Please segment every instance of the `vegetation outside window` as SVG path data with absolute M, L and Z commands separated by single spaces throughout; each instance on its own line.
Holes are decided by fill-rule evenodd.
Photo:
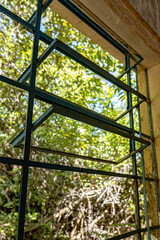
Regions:
M 19 239 L 22 234 L 23 209 L 26 209 L 25 218 L 24 239 L 116 239 L 116 235 L 121 235 L 121 239 L 127 237 L 131 239 L 147 239 L 146 233 L 158 228 L 150 228 L 146 209 L 147 203 L 146 196 L 143 192 L 146 180 L 154 189 L 155 183 L 155 176 L 145 176 L 143 162 L 143 149 L 149 146 L 151 137 L 141 132 L 140 111 L 139 104 L 148 104 L 148 98 L 138 92 L 137 65 L 142 59 L 134 61 L 134 67 L 130 69 L 133 58 L 130 53 L 124 54 L 124 63 L 120 62 L 54 12 L 48 8 L 41 16 L 44 6 L 39 2 L 36 21 L 28 21 L 37 8 L 37 1 L 15 1 L 2 1 L 0 17 L 1 24 L 0 41 L 1 52 L 0 61 L 1 68 L 0 79 L 1 92 L 0 119 L 0 139 L 1 143 L 0 156 L 0 169 L 1 173 L 0 182 L 0 239 L 15 239 L 18 225 Z M 26 204 L 22 193 L 25 192 L 25 185 L 27 189 Z M 153 237 L 157 235 L 153 231 Z

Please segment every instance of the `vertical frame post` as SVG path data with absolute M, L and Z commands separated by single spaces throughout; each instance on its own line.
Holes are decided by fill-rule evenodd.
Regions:
M 25 138 L 24 151 L 23 155 L 24 159 L 24 163 L 22 171 L 21 185 L 20 196 L 19 217 L 18 222 L 18 227 L 17 240 L 22 240 L 24 236 L 25 215 L 26 206 L 27 188 L 28 184 L 29 164 L 30 151 L 31 135 L 32 122 L 33 110 L 34 102 L 35 90 L 36 70 L 37 65 L 38 49 L 40 33 L 41 14 L 42 12 L 42 0 L 38 0 L 37 5 L 37 10 L 36 27 L 34 35 L 33 49 L 31 67 L 31 73 L 29 85 L 28 103 L 27 116 L 26 125 Z
M 143 149 L 141 152 L 141 159 L 142 171 L 142 175 L 143 191 L 144 198 L 145 212 L 146 220 L 148 235 L 148 240 L 151 240 L 150 226 L 149 223 L 148 208 L 147 199 L 146 187 L 145 172 L 144 158 L 143 153 Z M 138 106 L 138 110 L 139 126 L 139 132 L 141 138 L 142 136 L 142 131 L 140 111 L 140 106 Z M 136 80 L 136 86 L 138 92 L 138 78 L 137 67 L 135 68 Z M 137 95 L 137 103 L 139 103 L 139 98 Z M 142 147 L 142 144 L 141 145 Z
M 137 177 L 134 181 L 135 195 L 135 199 L 136 215 L 137 229 L 140 230 L 141 230 L 141 222 L 140 215 L 139 198 L 138 184 L 138 180 Z M 137 170 L 136 153 L 133 157 L 132 155 L 132 171 L 135 176 L 137 176 Z M 131 127 L 134 131 L 134 126 L 133 111 L 131 111 L 130 110 L 129 115 L 130 129 Z M 132 106 L 132 97 L 131 92 L 127 92 L 127 100 L 128 108 L 131 108 Z M 135 141 L 130 139 L 130 152 L 136 151 L 135 150 Z M 130 68 L 130 56 L 128 55 L 127 54 L 125 59 L 126 65 L 126 69 Z M 127 82 L 130 87 L 131 87 L 131 75 L 130 70 L 127 74 Z M 138 235 L 138 239 L 141 240 L 141 232 L 139 232 Z

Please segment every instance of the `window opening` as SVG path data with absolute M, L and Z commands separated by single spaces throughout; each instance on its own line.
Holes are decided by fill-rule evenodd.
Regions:
M 11 144 L 17 148 L 23 149 L 23 160 L 5 156 L 0 158 L 0 163 L 21 166 L 22 170 L 20 197 L 20 204 L 18 218 L 18 230 L 17 239 L 23 239 L 24 233 L 26 203 L 27 189 L 29 172 L 32 168 L 39 169 L 68 171 L 81 174 L 81 173 L 114 177 L 120 179 L 127 179 L 134 182 L 136 222 L 136 229 L 117 236 L 109 237 L 106 239 L 123 239 L 134 235 L 141 239 L 142 234 L 147 232 L 148 239 L 151 239 L 151 231 L 159 229 L 159 225 L 155 226 L 150 226 L 148 214 L 146 187 L 146 181 L 154 182 L 157 195 L 158 196 L 157 177 L 156 165 L 151 120 L 151 113 L 148 89 L 147 90 L 147 97 L 142 94 L 138 91 L 138 78 L 137 67 L 143 59 L 139 54 L 130 53 L 126 46 L 121 45 L 99 26 L 94 22 L 70 1 L 60 0 L 58 1 L 72 12 L 107 41 L 108 41 L 122 53 L 124 54 L 125 60 L 125 70 L 118 77 L 116 72 L 109 73 L 109 67 L 98 63 L 100 61 L 95 62 L 87 55 L 77 51 L 77 46 L 75 41 L 71 41 L 72 47 L 57 38 L 59 36 L 52 36 L 48 30 L 48 35 L 43 31 L 47 30 L 41 24 L 42 15 L 52 1 L 48 0 L 42 5 L 42 0 L 38 0 L 37 9 L 28 21 L 25 20 L 15 14 L 10 10 L 0 5 L 1 16 L 9 17 L 11 24 L 13 20 L 24 27 L 23 31 L 27 32 L 30 36 L 34 35 L 33 46 L 32 59 L 30 64 L 17 80 L 7 77 L 7 68 L 4 76 L 0 74 L 0 82 L 5 83 L 29 93 L 23 96 L 28 103 L 27 117 L 25 127 L 23 128 L 24 124 L 20 123 L 20 128 L 21 132 L 12 140 Z M 110 89 L 113 86 L 120 90 L 118 94 L 122 94 L 123 104 L 127 102 L 127 109 L 114 119 L 102 113 L 100 105 L 92 107 L 90 104 L 84 105 L 74 101 L 75 94 L 71 100 L 58 95 L 58 86 L 55 93 L 41 88 L 41 84 L 37 85 L 37 78 L 40 65 L 44 63 L 51 54 L 60 58 L 66 58 L 70 59 L 70 65 L 73 61 L 77 63 L 77 67 L 82 66 L 82 71 L 87 71 L 94 73 L 93 78 L 101 78 L 102 83 L 105 85 L 105 79 L 109 84 Z M 66 151 L 63 149 L 53 149 L 32 144 L 32 139 L 37 129 L 52 117 L 61 117 L 62 120 L 67 118 L 80 123 L 83 127 L 83 131 L 88 127 L 91 133 L 96 135 L 101 129 L 102 141 L 105 135 L 105 131 L 116 134 L 128 140 L 129 150 L 128 155 L 119 157 L 119 159 L 107 159 L 102 156 L 94 156 L 94 150 L 91 155 L 84 151 L 80 154 L 76 152 Z M 84 163 L 83 167 L 74 166 L 62 163 L 63 164 L 41 161 L 37 161 L 30 158 L 30 154 L 33 150 L 38 155 L 39 152 L 43 154 L 51 154 L 64 156 L 64 160 L 68 157 L 91 161 L 89 169 Z M 94 168 L 93 162 L 97 162 L 102 164 L 107 164 L 113 166 L 117 166 L 129 159 L 132 164 L 132 174 L 112 171 L 107 171 L 103 168 Z M 143 150 L 151 145 L 154 168 L 154 177 L 146 177 L 145 172 Z M 147 104 L 151 137 L 141 131 L 140 104 Z M 139 181 L 141 181 L 143 186 L 143 194 L 145 211 L 146 227 L 141 226 Z M 35 118 L 34 114 L 34 107 L 39 107 L 42 101 L 44 106 Z M 146 77 L 146 87 L 148 86 L 147 71 L 145 71 Z M 141 166 L 141 171 L 137 170 L 137 166 Z M 131 59 L 135 62 L 131 67 Z M 42 47 L 47 44 L 45 51 Z M 136 117 L 132 112 L 136 111 Z M 128 115 L 128 122 L 125 120 Z M 95 101 L 100 100 L 95 97 Z M 41 82 L 44 80 L 39 78 Z M 158 197 L 157 198 L 157 206 L 158 204 Z

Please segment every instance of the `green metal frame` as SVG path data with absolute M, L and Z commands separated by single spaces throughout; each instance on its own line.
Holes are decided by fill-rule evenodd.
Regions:
M 0 11 L 25 27 L 30 32 L 34 35 L 32 62 L 16 82 L 11 79 L 0 75 L 0 81 L 4 82 L 11 85 L 28 92 L 28 105 L 26 127 L 12 140 L 11 144 L 15 147 L 24 148 L 23 160 L 4 157 L 0 157 L 0 163 L 7 164 L 13 164 L 18 166 L 22 166 L 22 174 L 19 213 L 17 239 L 22 240 L 24 236 L 25 215 L 28 177 L 28 172 L 30 167 L 60 170 L 93 174 L 99 174 L 107 176 L 117 177 L 129 179 L 133 179 L 135 186 L 136 204 L 137 228 L 136 230 L 108 239 L 117 240 L 122 239 L 137 234 L 139 239 L 141 239 L 141 233 L 148 232 L 148 239 L 151 240 L 151 230 L 159 229 L 160 225 L 150 227 L 147 206 L 146 181 L 150 181 L 155 182 L 157 198 L 157 205 L 159 210 L 157 178 L 157 170 L 154 147 L 150 103 L 149 96 L 147 87 L 147 97 L 141 94 L 138 90 L 138 80 L 137 67 L 143 59 L 138 53 L 134 55 L 130 53 L 126 46 L 119 43 L 105 31 L 87 16 L 69 0 L 57 0 L 106 40 L 108 41 L 122 53 L 124 54 L 126 61 L 126 71 L 117 78 L 65 44 L 57 39 L 52 39 L 40 30 L 41 17 L 43 12 L 47 9 L 52 0 L 48 0 L 42 5 L 42 0 L 38 0 L 37 7 L 37 10 L 31 17 L 28 22 L 19 17 L 7 9 L 0 5 Z M 36 76 L 36 70 L 38 67 L 54 49 L 64 54 L 78 63 L 120 88 L 127 92 L 128 109 L 114 120 L 109 118 L 62 98 L 38 88 L 35 86 Z M 113 161 L 70 153 L 61 151 L 34 146 L 31 146 L 31 134 L 48 118 L 55 113 L 62 115 L 111 132 L 130 139 L 130 153 L 117 161 Z M 129 158 L 132 157 L 133 174 L 124 174 L 85 168 L 74 167 L 62 165 L 38 162 L 29 160 L 30 151 L 36 151 L 55 154 L 99 162 L 116 165 Z M 143 151 L 147 146 L 151 146 L 153 158 L 154 174 L 153 178 L 145 177 L 145 171 L 143 155 Z M 141 132 L 140 105 L 145 101 L 148 106 L 148 112 L 150 124 L 150 136 Z M 143 184 L 145 209 L 147 228 L 141 228 L 138 185 L 138 180 L 142 180 Z M 51 105 L 35 122 L 32 122 L 33 115 L 34 99 L 38 99 Z M 133 109 L 138 109 L 139 119 L 139 132 L 134 129 Z M 142 176 L 137 175 L 137 163 L 136 154 L 141 153 L 142 165 Z M 130 127 L 126 127 L 116 122 L 128 113 L 130 121 Z M 42 54 L 38 59 L 38 51 L 39 39 L 48 45 L 47 49 Z M 136 82 L 137 88 L 136 90 L 131 87 L 131 78 L 130 73 L 133 69 L 136 74 Z M 137 95 L 137 103 L 132 107 L 132 94 Z M 127 80 L 128 84 L 124 83 L 119 79 L 127 73 Z M 141 146 L 139 149 L 135 148 L 135 141 L 140 142 Z M 136 62 L 130 67 L 130 59 Z M 148 86 L 147 79 L 147 70 L 146 73 L 146 86 Z M 25 82 L 29 79 L 29 84 Z

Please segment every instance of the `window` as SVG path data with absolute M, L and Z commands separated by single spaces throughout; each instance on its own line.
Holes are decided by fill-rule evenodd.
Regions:
M 0 80 L 8 96 L 2 95 L 3 103 L 12 96 L 11 100 L 18 103 L 9 109 L 14 116 L 11 121 L 7 115 L 2 113 L 1 122 L 12 125 L 12 121 L 18 124 L 19 133 L 12 129 L 15 136 L 11 143 L 15 149 L 9 158 L 5 152 L 0 158 L 2 164 L 21 166 L 22 171 L 18 220 L 18 232 L 17 239 L 23 239 L 24 233 L 27 192 L 28 185 L 34 185 L 34 180 L 28 178 L 33 170 L 35 175 L 39 176 L 39 198 L 44 189 L 47 193 L 47 185 L 53 177 L 50 170 L 54 170 L 54 176 L 58 188 L 59 182 L 57 172 L 64 178 L 67 174 L 71 173 L 70 179 L 76 178 L 81 190 L 81 183 L 93 190 L 92 194 L 99 191 L 99 197 L 93 205 L 94 199 L 89 198 L 86 192 L 81 193 L 85 200 L 82 208 L 87 204 L 88 213 L 78 211 L 78 219 L 72 227 L 70 238 L 74 237 L 75 232 L 79 227 L 79 222 L 84 214 L 88 219 L 88 227 L 91 239 L 122 239 L 136 236 L 139 240 L 147 232 L 148 239 L 151 239 L 151 231 L 159 229 L 159 225 L 151 225 L 149 221 L 146 187 L 146 181 L 157 189 L 156 167 L 154 171 L 154 176 L 146 176 L 144 163 L 143 150 L 151 146 L 154 160 L 154 148 L 152 137 L 142 132 L 140 106 L 144 103 L 148 108 L 148 116 L 151 128 L 150 105 L 149 98 L 138 91 L 138 67 L 143 59 L 140 55 L 130 53 L 128 49 L 113 38 L 69 1 L 59 1 L 107 41 L 108 41 L 124 55 L 124 64 L 119 62 L 85 36 L 79 43 L 75 37 L 79 32 L 67 23 L 59 17 L 54 29 L 62 26 L 68 30 L 70 35 L 52 29 L 54 22 L 50 23 L 50 28 L 46 28 L 47 15 L 42 16 L 52 1 L 48 0 L 42 6 L 42 1 L 38 1 L 37 8 L 28 22 L 2 5 L 0 7 L 2 20 L 8 23 L 1 28 L 11 42 L 8 47 L 4 37 L 3 39 L 6 51 L 10 51 L 11 58 L 7 59 L 4 51 L 2 59 L 6 57 L 6 61 L 9 65 L 2 61 L 2 67 L 3 71 Z M 101 202 L 107 191 L 120 192 L 118 197 L 128 190 L 128 198 L 124 203 L 127 209 L 125 215 L 127 220 L 135 212 L 136 220 L 125 225 L 116 223 L 116 216 L 117 206 L 112 195 Z M 101 211 L 105 214 L 105 205 L 108 200 L 113 217 L 110 218 L 115 226 L 114 231 L 106 231 L 106 225 L 111 223 L 106 221 L 108 215 L 93 219 L 89 211 L 97 211 L 92 209 L 99 202 L 102 206 Z M 15 40 L 17 32 L 5 30 L 7 25 L 15 28 L 21 26 L 21 31 L 17 34 L 21 43 L 21 52 Z M 36 212 L 26 216 L 32 220 L 37 218 Z M 65 200 L 69 207 L 70 197 L 65 193 Z M 75 199 L 75 203 L 71 202 L 71 209 L 80 204 Z M 120 182 L 129 188 L 122 189 L 118 188 Z M 81 231 L 80 239 L 90 236 Z M 47 171 L 48 179 L 44 179 L 43 170 Z M 21 65 L 21 71 L 16 65 L 17 58 Z M 21 158 L 15 158 L 16 153 L 21 153 Z M 103 183 L 103 193 L 99 186 Z M 16 48 L 17 56 L 12 55 Z M 145 207 L 145 220 L 142 212 Z M 63 218 L 60 214 L 53 217 Z M 78 194 L 74 190 L 73 198 Z M 62 211 L 68 211 L 66 205 Z M 98 230 L 92 228 L 96 224 Z M 35 202 L 38 206 L 39 199 Z M 53 20 L 57 16 L 53 14 Z M 147 70 L 146 72 L 146 84 L 147 82 Z M 59 131 L 53 131 L 53 127 Z M 144 199 L 144 205 L 140 202 Z M 128 201 L 133 202 L 130 206 Z M 85 47 L 91 45 L 90 49 Z M 45 205 L 40 207 L 41 211 Z M 67 191 L 64 185 L 64 192 Z M 33 53 L 31 50 L 33 43 Z M 128 164 L 123 163 L 128 160 Z M 123 206 L 120 205 L 118 211 Z M 63 79 L 67 79 L 64 83 Z M 15 173 L 19 174 L 19 170 Z M 34 200 L 31 204 L 35 204 Z

